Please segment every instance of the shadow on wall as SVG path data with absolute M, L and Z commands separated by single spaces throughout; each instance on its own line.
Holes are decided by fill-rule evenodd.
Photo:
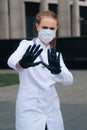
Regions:
M 87 37 L 75 37 L 71 38 L 57 38 L 57 45 L 56 47 L 58 52 L 59 50 L 62 54 L 64 59 L 64 61 L 66 65 L 69 69 L 87 69 Z M 15 51 L 19 44 L 22 39 L 13 39 L 9 40 L 0 40 L 0 69 L 9 69 L 9 68 L 7 64 L 8 57 Z
M 62 53 L 66 66 L 71 69 L 87 69 L 87 37 L 74 37 L 72 38 L 61 38 L 57 39 L 57 47 L 56 45 L 57 51 L 60 51 Z

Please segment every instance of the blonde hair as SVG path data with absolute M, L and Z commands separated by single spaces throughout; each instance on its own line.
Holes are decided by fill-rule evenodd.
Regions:
M 36 16 L 36 21 L 39 25 L 41 21 L 44 16 L 50 17 L 56 20 L 57 22 L 57 26 L 58 24 L 58 16 L 56 15 L 57 14 L 52 11 L 48 10 L 48 11 L 39 12 Z M 56 46 L 56 38 L 55 38 L 49 43 L 54 49 Z

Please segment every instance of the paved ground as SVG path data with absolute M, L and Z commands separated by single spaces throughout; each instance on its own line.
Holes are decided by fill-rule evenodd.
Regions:
M 72 86 L 69 86 L 67 87 L 60 84 L 56 84 L 57 91 L 60 97 L 61 104 L 61 108 L 63 116 L 65 126 L 65 130 L 87 130 L 87 70 L 73 70 L 72 72 L 74 76 L 74 82 Z M 15 86 L 0 87 L 0 130 L 15 130 L 15 104 L 16 98 L 18 87 L 18 85 L 13 85 Z M 2 74 L 3 72 L 0 71 Z

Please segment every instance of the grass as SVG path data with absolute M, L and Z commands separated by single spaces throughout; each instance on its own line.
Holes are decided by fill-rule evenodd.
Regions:
M 4 73 L 0 74 L 0 87 L 3 87 L 17 84 L 19 83 L 18 74 L 16 73 Z

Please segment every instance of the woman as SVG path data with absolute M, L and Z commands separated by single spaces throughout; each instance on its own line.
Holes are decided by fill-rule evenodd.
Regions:
M 56 43 L 55 41 L 56 33 L 58 26 L 58 21 L 57 16 L 54 12 L 50 11 L 45 11 L 37 14 L 36 18 L 37 20 L 36 24 L 36 28 L 38 33 L 38 37 L 33 39 L 34 40 L 27 41 L 29 40 L 23 40 L 21 41 L 19 46 L 15 52 L 9 57 L 8 61 L 8 65 L 19 73 L 19 77 L 20 83 L 16 104 L 16 130 L 64 130 L 63 121 L 61 113 L 60 106 L 59 98 L 56 91 L 55 86 L 55 82 L 60 82 L 65 85 L 71 85 L 73 81 L 73 77 L 71 73 L 66 67 L 63 61 L 62 56 L 61 54 L 56 53 L 55 47 Z

